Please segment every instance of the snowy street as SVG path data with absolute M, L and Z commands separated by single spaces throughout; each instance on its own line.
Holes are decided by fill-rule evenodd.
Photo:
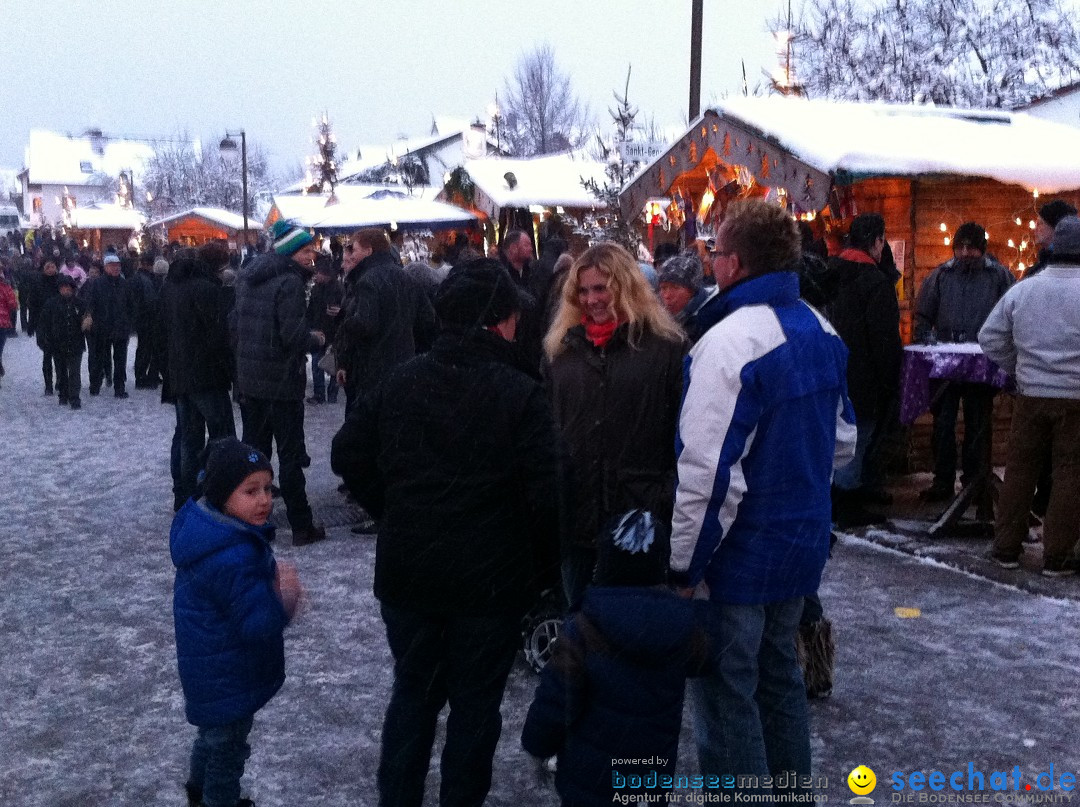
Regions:
M 174 654 L 171 602 L 173 571 L 167 548 L 172 499 L 167 457 L 174 424 L 173 407 L 160 405 L 158 391 L 134 390 L 129 368 L 130 400 L 87 396 L 84 364 L 83 411 L 73 412 L 42 393 L 39 349 L 22 334 L 6 344 L 0 402 L 0 440 L 3 468 L 0 496 L 0 802 L 18 807 L 107 807 L 183 805 L 188 750 L 195 730 L 185 722 Z M 826 777 L 830 803 L 851 799 L 845 780 L 851 768 L 864 763 L 877 773 L 876 802 L 888 803 L 892 772 L 967 770 L 969 761 L 986 772 L 1020 768 L 1027 783 L 1052 765 L 1056 774 L 1080 770 L 1080 579 L 1042 580 L 1028 568 L 1006 573 L 982 561 L 986 541 L 921 542 L 906 534 L 878 531 L 868 536 L 843 536 L 827 568 L 821 596 L 838 641 L 835 694 L 811 705 L 815 776 Z M 244 788 L 260 807 L 376 805 L 375 770 L 392 671 L 377 604 L 371 593 L 375 540 L 349 533 L 348 512 L 329 467 L 329 444 L 344 415 L 341 403 L 307 409 L 308 494 L 316 514 L 329 527 L 326 541 L 295 550 L 285 529 L 274 544 L 279 558 L 295 562 L 308 595 L 306 605 L 286 634 L 287 683 L 256 719 Z M 536 678 L 522 661 L 512 672 L 503 705 L 504 724 L 488 806 L 558 805 L 555 793 L 538 787 L 518 738 Z M 680 769 L 697 771 L 686 708 Z M 437 804 L 438 741 L 427 787 L 427 804 Z

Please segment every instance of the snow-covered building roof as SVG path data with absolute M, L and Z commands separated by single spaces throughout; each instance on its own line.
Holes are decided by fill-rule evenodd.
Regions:
M 74 186 L 102 184 L 102 177 L 116 178 L 123 171 L 132 171 L 137 181 L 155 151 L 148 143 L 118 139 L 103 135 L 99 132 L 89 132 L 80 136 L 71 136 L 40 129 L 32 129 L 26 149 L 24 169 L 28 183 L 38 185 L 48 184 Z
M 194 207 L 188 210 L 165 217 L 151 222 L 149 226 L 154 227 L 164 225 L 192 216 L 200 217 L 212 223 L 229 230 L 243 230 L 244 220 L 242 215 L 225 209 L 213 207 Z M 249 216 L 249 228 L 258 229 L 258 223 L 253 216 Z
M 1080 131 L 1018 112 L 874 103 L 838 102 L 774 96 L 728 98 L 702 115 L 679 140 L 622 190 L 621 205 L 628 214 L 655 193 L 667 193 L 676 177 L 694 168 L 710 148 L 720 160 L 746 166 L 762 185 L 783 186 L 804 209 L 820 210 L 827 203 L 832 177 L 844 182 L 867 177 L 899 177 L 956 176 L 981 177 L 1051 193 L 1080 188 Z
M 291 195 L 277 195 L 268 222 L 280 218 L 286 218 L 301 226 L 329 233 L 348 232 L 362 227 L 389 226 L 404 230 L 413 229 L 448 229 L 466 226 L 476 221 L 476 216 L 470 212 L 449 204 L 409 195 L 398 189 L 381 188 L 373 193 L 362 197 L 350 192 L 356 189 L 339 187 L 335 192 L 336 202 L 328 205 L 329 198 L 327 194 Z
M 443 171 L 455 168 L 468 153 L 497 152 L 496 143 L 483 130 L 477 131 L 468 122 L 445 119 L 435 119 L 443 122 L 433 125 L 431 134 L 408 138 L 401 138 L 387 144 L 366 144 L 350 150 L 338 165 L 337 175 L 339 184 L 355 184 L 367 172 L 408 156 L 413 156 L 423 161 L 431 174 L 429 181 L 433 182 L 441 180 Z M 300 192 L 309 183 L 305 177 L 280 190 L 284 193 Z M 433 175 L 437 169 L 439 176 Z
M 113 204 L 100 204 L 83 208 L 76 208 L 70 211 L 66 223 L 70 228 L 80 230 L 137 230 L 145 223 L 146 217 L 141 213 L 133 209 Z
M 475 207 L 492 217 L 497 217 L 501 209 L 510 207 L 527 208 L 533 205 L 582 209 L 591 209 L 602 205 L 583 185 L 583 181 L 592 179 L 602 186 L 607 180 L 605 163 L 570 154 L 559 154 L 526 159 L 493 158 L 466 160 L 464 169 L 475 186 Z

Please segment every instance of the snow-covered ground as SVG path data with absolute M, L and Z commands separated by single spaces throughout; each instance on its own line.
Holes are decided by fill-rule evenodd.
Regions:
M 185 804 L 181 790 L 193 728 L 185 724 L 173 650 L 167 533 L 172 515 L 168 457 L 174 410 L 158 403 L 158 393 L 132 390 L 129 401 L 83 395 L 84 410 L 74 413 L 41 395 L 40 354 L 29 338 L 8 341 L 0 404 L 0 802 L 21 807 L 81 807 Z M 852 798 L 843 781 L 854 766 L 865 763 L 878 773 L 877 802 L 888 801 L 891 771 L 964 769 L 969 761 L 989 772 L 1019 765 L 1028 783 L 1053 763 L 1056 774 L 1080 768 L 1077 673 L 1080 663 L 1080 581 L 1055 581 L 1057 597 L 1044 596 L 846 535 L 827 570 L 822 596 L 839 640 L 836 694 L 812 706 L 816 775 L 827 777 L 831 802 Z M 287 683 L 257 718 L 245 787 L 261 807 L 375 805 L 375 772 L 382 719 L 391 680 L 391 665 L 371 588 L 374 542 L 338 525 L 324 543 L 294 550 L 285 533 L 277 545 L 279 556 L 296 562 L 308 591 L 307 607 L 287 633 Z M 521 663 L 512 673 L 504 702 L 504 728 L 489 806 L 557 805 L 553 793 L 537 788 L 517 741 L 536 677 Z M 341 405 L 308 408 L 309 492 L 317 515 L 338 522 L 344 508 L 328 466 L 329 442 L 342 417 Z M 696 769 L 686 715 L 680 767 L 688 773 Z M 429 778 L 427 804 L 437 804 L 438 745 Z

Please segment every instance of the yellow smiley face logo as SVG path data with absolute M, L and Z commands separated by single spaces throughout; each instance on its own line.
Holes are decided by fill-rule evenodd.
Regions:
M 875 773 L 865 765 L 861 765 L 851 771 L 847 779 L 848 785 L 852 792 L 860 796 L 868 794 L 873 791 L 876 785 L 876 778 Z

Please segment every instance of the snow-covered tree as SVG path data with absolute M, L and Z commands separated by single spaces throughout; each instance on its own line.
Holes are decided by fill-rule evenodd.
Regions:
M 429 185 L 429 173 L 425 162 L 414 154 L 407 154 L 397 157 L 388 157 L 385 163 L 370 168 L 360 173 L 355 180 L 362 183 L 403 185 L 410 190 L 415 186 Z
M 627 221 L 622 215 L 619 203 L 619 194 L 624 185 L 632 179 L 645 164 L 640 161 L 625 159 L 622 148 L 635 140 L 636 120 L 638 109 L 629 102 L 630 68 L 623 95 L 613 92 L 617 106 L 608 110 L 614 124 L 614 134 L 608 139 L 597 133 L 595 143 L 597 159 L 606 162 L 606 181 L 601 185 L 594 179 L 583 180 L 582 185 L 607 209 L 588 218 L 581 231 L 589 237 L 591 241 L 610 240 L 622 244 L 633 254 L 637 254 L 637 248 L 641 241 L 640 234 L 632 221 Z
M 217 150 L 204 151 L 185 134 L 157 147 L 142 176 L 142 180 L 134 195 L 135 206 L 155 218 L 198 206 L 215 206 L 238 212 L 243 209 L 242 170 L 238 156 L 224 154 Z M 248 211 L 256 210 L 256 198 L 271 189 L 273 181 L 265 154 L 259 146 L 248 142 Z M 212 138 L 206 142 L 218 142 Z
M 512 76 L 506 80 L 504 91 L 505 99 L 500 114 L 501 142 L 516 156 L 526 157 L 565 151 L 581 144 L 588 116 L 587 108 L 574 93 L 569 75 L 561 71 L 556 63 L 553 48 L 546 44 L 525 55 L 518 62 Z
M 333 193 L 338 181 L 336 151 L 336 138 L 326 112 L 315 123 L 316 130 L 313 139 L 316 146 L 316 153 L 308 159 L 308 182 L 307 193 Z
M 1080 32 L 1061 0 L 888 0 L 884 4 L 868 5 L 862 0 L 820 0 L 803 8 L 803 19 L 793 26 L 795 65 L 806 95 L 843 100 L 871 100 L 981 107 L 1016 107 L 1080 77 Z M 787 27 L 786 19 L 773 23 L 774 33 Z

